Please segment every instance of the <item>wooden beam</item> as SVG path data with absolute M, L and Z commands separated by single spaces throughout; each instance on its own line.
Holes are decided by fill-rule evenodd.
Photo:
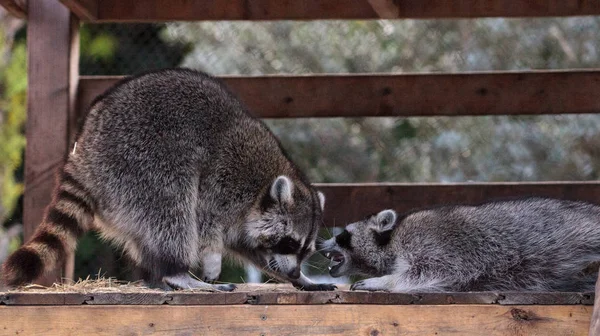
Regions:
M 393 0 L 321 0 L 301 1 L 279 0 L 238 0 L 221 2 L 199 1 L 145 0 L 132 1 L 112 0 L 103 0 L 98 9 L 98 21 L 131 21 L 142 22 L 146 21 L 203 20 L 315 20 L 338 19 L 377 19 L 381 16 L 371 7 L 370 1 L 381 3 Z M 507 1 L 501 0 L 431 0 L 427 1 L 417 0 L 394 0 L 393 2 L 397 8 L 397 18 L 465 18 L 488 17 L 532 17 L 600 15 L 600 2 L 593 0 L 552 0 L 540 1 L 518 0 Z
M 381 19 L 394 19 L 399 18 L 400 14 L 398 5 L 400 1 L 398 0 L 368 0 L 373 9 L 378 15 Z
M 361 219 L 367 215 L 388 208 L 394 209 L 399 212 L 404 212 L 420 208 L 448 204 L 476 204 L 495 199 L 502 199 L 526 196 L 538 196 L 572 200 L 578 200 L 598 203 L 600 199 L 600 182 L 517 182 L 513 183 L 475 183 L 453 184 L 404 184 L 400 183 L 336 184 L 315 184 L 326 195 L 325 226 L 342 226 Z
M 589 329 L 591 312 L 586 306 L 508 306 L 480 305 L 406 305 L 390 306 L 349 304 L 313 306 L 303 305 L 257 305 L 171 306 L 165 305 L 131 306 L 55 306 L 51 308 L 42 306 L 24 306 L 18 307 L 0 306 L 0 330 L 7 335 L 23 334 L 28 335 L 63 335 L 67 334 L 122 335 L 163 334 L 186 335 L 190 334 L 235 335 L 389 335 L 393 334 L 434 335 L 585 335 Z
M 600 71 L 540 71 L 536 72 L 508 72 L 441 74 L 363 75 L 268 76 L 254 77 L 223 77 L 226 84 L 259 116 L 265 118 L 330 117 L 449 116 L 518 115 L 600 113 L 600 100 L 596 97 L 600 89 Z M 85 110 L 92 100 L 122 77 L 106 77 L 92 76 L 81 78 L 80 110 Z
M 98 6 L 98 0 L 60 0 L 63 4 L 69 8 L 79 19 L 86 21 L 93 21 L 97 20 Z
M 10 14 L 18 18 L 25 19 L 27 18 L 27 1 L 25 0 L 0 0 L 0 6 L 4 7 Z
M 134 285 L 124 290 L 114 287 L 110 290 L 85 286 L 90 290 L 79 289 L 85 292 L 63 292 L 45 291 L 41 292 L 29 291 L 0 293 L 0 305 L 19 306 L 44 305 L 48 306 L 77 305 L 238 305 L 246 304 L 255 305 L 321 305 L 325 304 L 336 305 L 356 304 L 373 305 L 446 305 L 467 304 L 490 305 L 578 305 L 591 306 L 594 302 L 594 293 L 562 292 L 456 292 L 434 293 L 400 293 L 348 291 L 349 285 L 337 285 L 340 290 L 325 292 L 307 292 L 296 290 L 289 284 L 238 284 L 236 291 L 212 293 L 204 292 L 177 291 L 173 292 L 140 290 L 136 293 Z
M 55 181 L 55 173 L 61 166 L 68 150 L 70 134 L 69 124 L 74 114 L 74 97 L 78 76 L 78 54 L 79 44 L 77 20 L 71 16 L 69 10 L 54 0 L 36 0 L 29 3 L 28 38 L 28 112 L 26 126 L 27 142 L 25 156 L 24 231 L 25 240 L 29 239 L 41 221 L 44 209 L 49 204 Z M 69 275 L 57 270 L 39 282 L 49 284 Z

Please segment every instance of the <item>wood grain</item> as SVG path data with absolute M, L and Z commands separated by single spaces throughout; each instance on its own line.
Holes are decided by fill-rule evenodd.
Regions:
M 591 308 L 583 306 L 524 306 L 462 305 L 446 306 L 424 305 L 419 306 L 335 305 L 311 306 L 302 305 L 288 306 L 260 306 L 244 305 L 218 306 L 69 306 L 51 307 L 30 306 L 18 307 L 0 306 L 0 331 L 7 335 L 23 334 L 28 335 L 127 335 L 150 334 L 189 335 L 195 334 L 228 335 L 385 335 L 393 334 L 414 335 L 431 335 L 435 334 L 452 335 L 586 335 L 589 328 Z
M 335 19 L 375 19 L 380 18 L 366 0 L 316 0 L 304 1 L 282 0 L 255 0 L 251 1 L 239 0 L 218 2 L 174 0 L 139 0 L 135 1 L 103 0 L 98 8 L 98 21 L 151 21 L 198 20 L 312 20 Z M 425 2 L 421 0 L 397 0 L 398 13 L 397 18 L 464 18 L 487 17 L 524 17 L 547 16 L 600 15 L 600 2 L 593 0 L 555 0 L 539 1 L 517 0 L 508 1 L 498 0 L 430 0 Z M 71 0 L 65 3 L 75 10 L 79 3 L 89 2 L 89 0 Z M 82 16 L 82 20 L 92 18 Z
M 600 113 L 600 100 L 596 98 L 600 89 L 600 71 L 571 71 L 505 72 L 446 74 L 359 75 L 268 76 L 252 77 L 222 77 L 224 81 L 257 116 L 267 118 L 337 117 L 444 116 L 523 115 L 592 113 Z M 117 81 L 121 77 L 81 77 L 79 109 L 84 115 L 91 101 Z
M 14 16 L 22 19 L 26 19 L 27 17 L 27 1 L 25 0 L 0 0 L 0 6 L 4 7 L 10 14 Z
M 44 209 L 48 205 L 55 182 L 54 176 L 57 170 L 62 164 L 68 150 L 70 133 L 69 126 L 75 99 L 73 95 L 78 77 L 78 61 L 70 56 L 78 53 L 78 24 L 76 18 L 72 17 L 68 9 L 55 0 L 38 0 L 29 2 L 29 16 L 27 36 L 28 50 L 28 110 L 26 125 L 25 178 L 24 207 L 24 237 L 26 241 L 31 236 L 41 221 Z M 61 280 L 61 271 L 47 275 L 40 283 L 47 284 Z
M 136 292 L 102 291 L 82 293 L 60 292 L 16 292 L 0 293 L 0 305 L 15 306 L 40 305 L 166 305 L 238 305 L 242 304 L 257 305 L 319 305 L 328 304 L 395 305 L 455 305 L 459 304 L 498 305 L 594 305 L 594 293 L 546 292 L 477 292 L 437 293 L 393 293 L 339 290 L 330 292 L 304 292 L 293 289 L 289 284 L 265 285 L 256 285 L 240 284 L 240 290 L 231 293 L 181 292 Z
M 591 320 L 589 334 L 591 336 L 596 336 L 600 335 L 600 279 L 600 274 L 599 272 L 598 279 L 596 285 L 596 294 L 594 305 L 593 314 Z
M 381 19 L 394 19 L 398 18 L 400 14 L 398 4 L 400 2 L 393 0 L 368 0 L 373 9 L 378 15 Z
M 82 20 L 89 21 L 93 21 L 97 19 L 98 7 L 98 0 L 60 0 L 63 4 L 69 8 L 75 15 Z

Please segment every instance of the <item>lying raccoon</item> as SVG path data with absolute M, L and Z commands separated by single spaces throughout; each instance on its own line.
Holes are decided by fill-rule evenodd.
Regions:
M 77 239 L 90 229 L 97 229 L 106 238 L 120 245 L 144 271 L 144 279 L 150 286 L 233 291 L 234 285 L 215 285 L 193 279 L 187 272 L 190 267 L 201 264 L 203 281 L 216 280 L 220 274 L 222 253 L 229 252 L 251 262 L 272 276 L 288 281 L 306 290 L 333 290 L 335 286 L 313 284 L 300 271 L 302 261 L 313 252 L 324 204 L 324 196 L 313 188 L 303 174 L 286 155 L 277 140 L 262 122 L 250 116 L 243 105 L 217 80 L 203 73 L 181 69 L 169 69 L 122 80 L 93 103 L 74 148 L 61 172 L 52 201 L 41 224 L 32 239 L 8 258 L 2 272 L 6 285 L 17 286 L 34 281 L 46 271 L 60 265 L 66 253 L 75 250 Z
M 600 260 L 600 207 L 586 203 L 536 198 L 528 199 L 492 202 L 477 206 L 448 206 L 410 213 L 400 217 L 392 210 L 385 210 L 362 221 L 350 224 L 341 234 L 324 242 L 319 248 L 330 260 L 330 274 L 336 278 L 343 275 L 360 274 L 374 277 L 353 283 L 352 290 L 407 292 L 464 291 L 593 291 Z

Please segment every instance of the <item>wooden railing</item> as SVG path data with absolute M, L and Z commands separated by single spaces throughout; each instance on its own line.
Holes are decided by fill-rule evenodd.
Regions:
M 1 0 L 0 4 L 18 13 L 28 12 L 29 100 L 25 170 L 25 238 L 29 237 L 39 223 L 54 183 L 52 171 L 59 166 L 72 141 L 77 119 L 82 117 L 92 99 L 116 81 L 117 77 L 78 77 L 78 22 L 174 21 L 179 20 L 318 20 L 341 19 L 518 17 L 600 15 L 600 0 L 549 0 L 545 1 L 507 0 L 319 0 L 299 1 L 277 0 L 192 1 L 152 0 L 125 1 L 117 0 L 30 0 L 27 8 L 22 1 Z M 419 116 L 520 115 L 600 113 L 600 73 L 596 71 L 565 70 L 560 71 L 465 73 L 454 74 L 350 75 L 231 77 L 224 78 L 227 85 L 261 118 L 280 118 L 384 116 L 391 117 Z M 596 182 L 541 182 L 533 183 L 396 184 L 318 184 L 327 196 L 326 224 L 342 225 L 385 207 L 403 210 L 445 203 L 479 203 L 497 197 L 542 196 L 600 202 L 600 184 Z M 600 333 L 599 314 L 595 311 L 591 331 Z

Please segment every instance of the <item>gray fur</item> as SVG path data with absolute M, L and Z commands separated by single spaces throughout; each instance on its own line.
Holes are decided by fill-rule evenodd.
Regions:
M 332 259 L 331 275 L 336 276 L 358 274 L 373 277 L 353 284 L 352 290 L 381 290 L 397 292 L 468 291 L 593 291 L 600 260 L 600 206 L 579 202 L 538 198 L 527 199 L 492 202 L 476 206 L 447 206 L 414 212 L 396 219 L 392 210 L 386 210 L 365 220 L 348 225 L 345 232 L 322 243 L 320 250 Z M 341 255 L 345 261 L 338 265 Z
M 252 262 L 271 275 L 311 290 L 313 284 L 299 274 L 301 262 L 315 249 L 309 245 L 315 240 L 322 216 L 319 194 L 285 154 L 277 140 L 262 122 L 250 116 L 243 105 L 217 80 L 203 73 L 181 69 L 169 69 L 127 79 L 110 90 L 94 103 L 86 119 L 75 148 L 67 160 L 72 166 L 71 174 L 84 186 L 95 202 L 95 225 L 105 237 L 120 245 L 146 271 L 145 280 L 162 288 L 165 283 L 173 287 L 231 290 L 230 286 L 215 287 L 187 276 L 188 268 L 204 263 L 203 280 L 212 281 L 219 277 L 222 254 L 228 252 Z M 272 250 L 283 237 L 304 238 L 305 244 L 285 258 L 286 264 L 276 263 L 282 257 Z

